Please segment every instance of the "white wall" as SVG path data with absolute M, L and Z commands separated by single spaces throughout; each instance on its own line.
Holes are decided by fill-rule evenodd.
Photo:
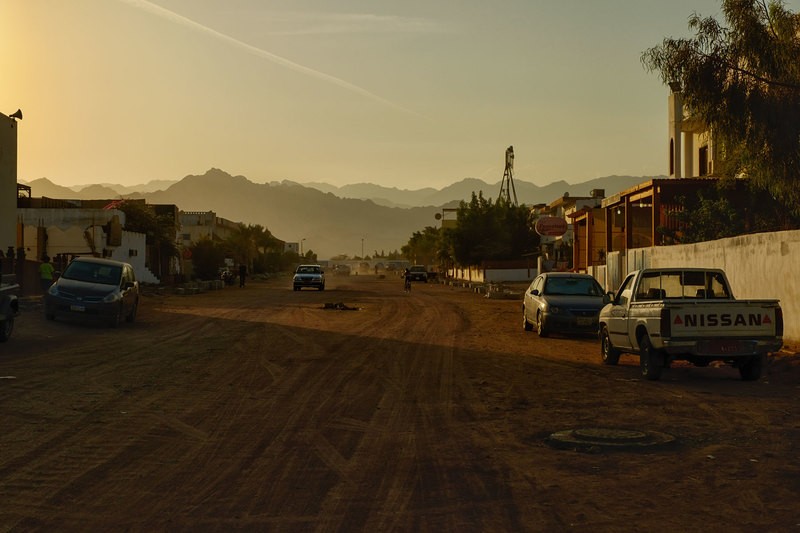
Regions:
M 88 243 L 86 235 L 90 236 L 96 244 L 96 250 L 100 251 L 104 248 L 109 248 L 104 244 L 105 233 L 102 226 L 108 223 L 116 215 L 124 227 L 125 213 L 119 210 L 86 209 L 30 208 L 21 208 L 14 211 L 24 225 L 24 237 L 25 247 L 29 249 L 28 258 L 34 260 L 41 260 L 37 253 L 37 226 L 45 227 L 48 237 L 46 253 L 52 258 L 60 253 L 71 254 L 86 254 L 93 252 Z
M 486 269 L 484 277 L 486 282 L 509 282 L 532 281 L 538 274 L 538 270 L 535 268 L 523 269 Z
M 784 317 L 784 341 L 787 346 L 800 347 L 800 266 L 800 230 L 742 235 L 741 236 L 694 244 L 657 247 L 629 250 L 626 259 L 628 271 L 646 267 L 686 267 L 719 268 L 724 270 L 730 282 L 735 297 L 739 299 L 780 299 Z
M 511 282 L 532 281 L 538 274 L 537 268 L 499 269 L 486 269 L 477 266 L 468 268 L 452 268 L 447 271 L 447 276 L 456 280 L 473 283 L 488 283 Z
M 137 280 L 143 283 L 156 284 L 160 284 L 160 280 L 145 266 L 146 234 L 133 232 L 123 230 L 122 233 L 121 245 L 112 249 L 111 259 L 124 262 L 130 263 L 134 270 Z
M 146 252 L 146 234 L 122 230 L 121 245 L 112 247 L 107 245 L 107 236 L 103 226 L 115 216 L 119 217 L 121 224 L 125 223 L 125 213 L 119 210 L 26 208 L 16 210 L 24 224 L 24 236 L 26 247 L 34 251 L 37 247 L 37 226 L 45 226 L 48 237 L 47 252 L 51 258 L 60 253 L 81 255 L 94 253 L 87 240 L 87 236 L 94 244 L 94 251 L 98 253 L 105 250 L 111 253 L 110 258 L 116 260 L 130 263 L 133 267 L 138 280 L 145 283 L 160 284 L 158 278 L 145 266 Z M 29 259 L 41 259 L 29 253 Z
M 484 283 L 484 271 L 479 267 L 469 267 L 465 268 L 455 267 L 447 270 L 447 276 L 460 281 L 472 283 Z

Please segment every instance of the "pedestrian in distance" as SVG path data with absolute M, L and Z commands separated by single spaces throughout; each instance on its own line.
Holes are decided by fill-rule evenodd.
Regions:
M 404 281 L 404 291 L 406 292 L 410 292 L 411 290 L 411 286 L 410 271 L 407 267 L 404 271 L 403 275 Z
M 240 288 L 245 286 L 245 281 L 247 274 L 247 268 L 244 264 L 240 264 L 239 269 L 239 284 Z
M 42 261 L 39 266 L 39 271 L 40 281 L 43 293 L 47 292 L 53 282 L 53 278 L 55 269 L 50 260 L 49 256 L 45 254 L 42 257 Z

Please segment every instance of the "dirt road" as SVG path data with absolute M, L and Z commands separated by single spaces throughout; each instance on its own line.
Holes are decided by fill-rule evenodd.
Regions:
M 305 531 L 756 531 L 797 530 L 800 526 L 800 371 L 786 360 L 773 361 L 768 375 L 756 382 L 741 382 L 735 369 L 672 367 L 659 382 L 642 381 L 632 357 L 614 368 L 600 365 L 596 339 L 540 338 L 522 331 L 519 300 L 490 300 L 470 292 L 441 285 L 414 284 L 411 295 L 403 293 L 400 280 L 355 276 L 329 279 L 327 291 L 292 291 L 286 278 L 192 296 L 146 296 L 135 323 L 112 329 L 44 320 L 30 305 L 20 318 L 11 341 L 0 345 L 0 531 L 202 530 Z M 678 439 L 672 446 L 636 451 L 597 447 L 580 451 L 552 448 L 545 438 L 560 430 L 597 427 L 668 433 Z M 339 302 L 360 310 L 324 310 L 322 304 Z

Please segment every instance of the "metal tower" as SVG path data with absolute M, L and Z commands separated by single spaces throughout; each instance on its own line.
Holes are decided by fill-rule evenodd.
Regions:
M 513 146 L 509 146 L 505 153 L 505 168 L 501 184 L 500 195 L 499 193 L 498 202 L 504 202 L 508 205 L 518 206 L 518 203 L 515 189 L 513 181 L 513 171 L 514 155 Z M 512 194 L 513 196 L 513 204 L 512 201 Z

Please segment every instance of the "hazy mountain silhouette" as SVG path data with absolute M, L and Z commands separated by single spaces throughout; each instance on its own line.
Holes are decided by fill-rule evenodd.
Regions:
M 177 180 L 153 180 L 144 184 L 129 186 L 107 183 L 65 187 L 52 183 L 48 178 L 41 178 L 28 182 L 20 180 L 20 182 L 32 187 L 32 195 L 36 197 L 44 196 L 51 198 L 76 199 L 108 199 L 135 194 L 140 194 L 162 190 L 177 182 Z
M 179 180 L 151 180 L 146 183 L 130 186 L 126 186 L 108 183 L 103 183 L 99 184 L 114 190 L 118 192 L 121 195 L 126 195 L 130 194 L 154 192 L 159 190 L 163 190 L 176 183 Z M 81 192 L 85 191 L 85 188 L 80 188 Z
M 176 182 L 149 182 L 169 185 L 162 190 L 123 194 L 112 185 L 92 185 L 76 190 L 54 184 L 44 177 L 30 182 L 33 196 L 70 199 L 113 199 L 122 196 L 146 199 L 150 203 L 176 204 L 183 211 L 215 211 L 218 216 L 237 222 L 263 225 L 281 240 L 298 243 L 305 238 L 304 249 L 316 252 L 321 259 L 341 254 L 361 255 L 363 238 L 364 253 L 372 255 L 376 252 L 399 250 L 414 232 L 438 224 L 435 216 L 444 207 L 456 207 L 461 200 L 469 201 L 473 192 L 482 191 L 485 198 L 497 199 L 501 183 L 490 184 L 475 178 L 465 179 L 440 190 L 431 188 L 405 190 L 366 183 L 337 187 L 321 183 L 303 184 L 287 181 L 263 184 L 255 183 L 242 176 L 233 176 L 219 169 L 211 169 L 203 175 L 189 175 Z M 649 178 L 623 176 L 610 176 L 572 185 L 561 180 L 543 187 L 519 180 L 514 181 L 518 201 L 527 205 L 551 202 L 567 193 L 571 196 L 588 196 L 592 189 L 604 189 L 607 197 Z
M 501 181 L 491 184 L 477 178 L 467 178 L 441 189 L 428 188 L 413 190 L 390 188 L 368 183 L 355 184 L 338 187 L 323 183 L 307 183 L 303 185 L 346 198 L 369 199 L 380 205 L 395 207 L 428 206 L 439 206 L 456 201 L 469 201 L 473 192 L 483 191 L 484 197 L 496 200 L 500 191 Z M 514 187 L 519 203 L 529 205 L 551 202 L 567 193 L 571 196 L 589 196 L 592 189 L 604 189 L 608 196 L 646 180 L 647 178 L 627 176 L 609 176 L 594 179 L 580 184 L 570 184 L 564 181 L 555 182 L 545 186 L 538 186 L 532 183 L 514 179 Z
M 78 197 L 73 189 L 55 184 L 46 178 L 40 178 L 29 182 L 27 182 L 20 180 L 19 183 L 27 185 L 31 187 L 31 195 L 34 197 L 43 197 L 65 199 L 84 199 Z M 112 191 L 113 197 L 118 195 Z
M 212 169 L 201 176 L 190 175 L 165 190 L 143 195 L 149 203 L 175 203 L 184 211 L 214 211 L 221 217 L 248 224 L 260 224 L 270 230 L 276 237 L 289 242 L 299 242 L 304 239 L 304 250 L 313 250 L 321 259 L 341 254 L 353 256 L 362 254 L 362 238 L 364 254 L 373 255 L 375 251 L 387 253 L 396 250 L 406 243 L 413 232 L 437 224 L 434 216 L 440 209 L 435 207 L 420 207 L 405 209 L 380 206 L 369 200 L 339 198 L 335 195 L 290 182 L 263 184 L 254 183 L 241 176 L 232 176 L 218 169 Z
M 447 202 L 436 203 L 430 200 L 440 191 L 433 188 L 427 188 L 412 190 L 385 187 L 369 183 L 352 184 L 339 187 L 324 183 L 304 183 L 303 186 L 315 188 L 321 191 L 331 193 L 342 198 L 369 199 L 380 205 L 391 207 L 416 207 L 428 205 L 440 205 Z

